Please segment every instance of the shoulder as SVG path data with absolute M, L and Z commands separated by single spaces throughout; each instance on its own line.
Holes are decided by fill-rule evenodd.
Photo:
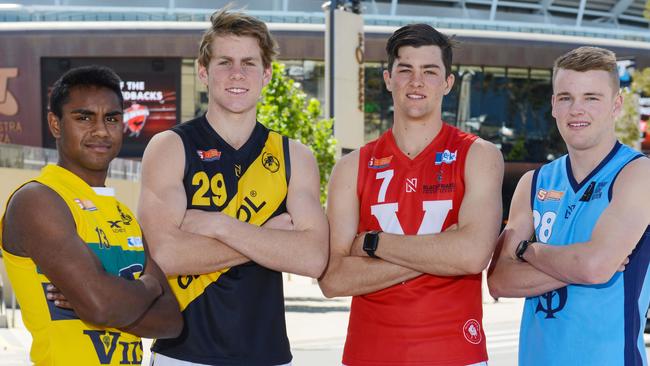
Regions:
M 650 158 L 643 156 L 641 156 L 631 161 L 622 168 L 615 183 L 616 186 L 642 186 L 646 187 L 648 182 L 650 181 Z
M 494 144 L 490 142 L 477 137 L 475 137 L 469 148 L 468 154 L 467 158 L 468 164 L 475 164 L 496 163 L 503 168 L 503 156 L 500 150 Z
M 171 130 L 167 130 L 154 135 L 147 145 L 145 149 L 143 160 L 148 154 L 157 153 L 165 153 L 163 154 L 177 153 L 183 150 L 183 145 L 181 137 L 178 134 Z
M 29 223 L 33 222 L 34 212 L 39 212 L 40 215 L 50 215 L 53 213 L 59 214 L 63 211 L 70 212 L 69 208 L 62 197 L 55 191 L 51 188 L 45 185 L 35 181 L 31 181 L 16 190 L 7 203 L 6 219 L 10 219 L 14 214 L 18 220 L 24 223 Z M 56 217 L 51 217 L 46 221 L 50 221 Z M 23 221 L 23 217 L 28 219 Z

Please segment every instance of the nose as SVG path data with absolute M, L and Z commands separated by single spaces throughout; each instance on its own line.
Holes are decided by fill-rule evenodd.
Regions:
M 107 125 L 102 119 L 97 119 L 93 125 L 94 127 L 92 131 L 92 135 L 100 137 L 109 136 L 108 126 Z
M 230 79 L 235 80 L 240 80 L 246 77 L 245 76 L 245 75 L 243 67 L 239 65 L 233 65 L 231 69 L 230 75 Z
M 424 85 L 423 80 L 423 76 L 418 72 L 412 72 L 410 82 L 413 87 L 421 87 Z
M 571 104 L 569 109 L 569 113 L 573 116 L 576 116 L 581 115 L 585 113 L 584 106 L 582 102 L 578 100 L 574 100 Z

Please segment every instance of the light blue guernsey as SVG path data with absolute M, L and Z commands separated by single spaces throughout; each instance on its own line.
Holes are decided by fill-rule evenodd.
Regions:
M 617 272 L 607 283 L 600 285 L 570 285 L 539 296 L 526 299 L 522 319 L 520 337 L 519 365 L 647 365 L 643 337 L 646 311 L 650 300 L 650 277 L 648 271 L 650 255 L 650 225 L 639 241 L 624 272 Z M 612 199 L 612 188 L 619 173 L 627 164 L 643 155 L 617 142 L 613 149 L 595 169 L 580 183 L 576 182 L 571 169 L 571 161 L 567 155 L 543 166 L 534 173 L 531 192 L 531 202 L 537 241 L 553 245 L 565 245 L 589 241 L 597 221 Z

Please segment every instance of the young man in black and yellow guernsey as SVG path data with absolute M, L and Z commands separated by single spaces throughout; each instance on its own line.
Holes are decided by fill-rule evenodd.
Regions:
M 174 297 L 162 271 L 150 257 L 139 226 L 130 210 L 115 199 L 113 189 L 105 187 L 108 165 L 118 154 L 122 141 L 122 97 L 118 76 L 111 70 L 103 67 L 91 66 L 70 70 L 54 84 L 50 100 L 49 127 L 56 141 L 59 158 L 57 165 L 47 165 L 39 177 L 20 186 L 10 198 L 2 221 L 2 251 L 4 263 L 22 309 L 23 320 L 33 339 L 30 356 L 35 365 L 109 365 L 140 364 L 142 360 L 142 345 L 139 337 L 175 337 L 182 331 L 182 319 Z
M 292 359 L 285 325 L 282 272 L 289 272 L 316 278 L 323 272 L 328 256 L 328 225 L 319 201 L 319 177 L 316 161 L 307 147 L 267 129 L 256 121 L 256 104 L 262 89 L 270 80 L 274 43 L 264 23 L 248 15 L 230 11 L 220 11 L 211 16 L 211 28 L 206 31 L 200 45 L 198 78 L 208 87 L 209 103 L 206 114 L 155 136 L 148 145 L 143 158 L 143 174 L 139 210 L 144 232 L 152 239 L 151 253 L 167 275 L 179 302 L 185 322 L 182 334 L 174 339 L 156 340 L 153 346 L 152 365 L 226 365 L 265 366 L 288 365 Z

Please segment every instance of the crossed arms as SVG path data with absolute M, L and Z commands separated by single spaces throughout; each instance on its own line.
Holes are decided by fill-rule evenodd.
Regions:
M 182 328 L 182 320 L 177 303 L 160 268 L 150 257 L 145 243 L 147 259 L 144 271 L 138 280 L 132 281 L 106 273 L 100 261 L 77 234 L 75 222 L 65 202 L 51 189 L 39 183 L 31 182 L 19 189 L 9 201 L 3 227 L 3 250 L 18 256 L 29 257 L 56 287 L 48 296 L 53 296 L 58 307 L 62 301 L 65 307 L 71 307 L 79 318 L 100 327 L 117 328 L 138 336 L 164 338 L 177 336 Z M 37 210 L 45 219 L 34 220 L 33 214 Z
M 534 232 L 532 211 L 530 205 L 530 196 L 532 180 L 532 172 L 525 173 L 518 184 L 513 197 L 508 224 L 499 238 L 499 242 L 488 275 L 488 283 L 492 297 L 532 297 L 571 284 L 599 284 L 608 282 L 615 273 L 624 269 L 630 255 L 650 222 L 650 199 L 648 198 L 646 186 L 650 178 L 650 160 L 642 158 L 632 162 L 623 169 L 614 183 L 612 199 L 596 223 L 590 241 L 562 246 L 553 246 L 537 242 L 531 245 L 524 255 L 525 262 L 518 261 L 514 254 L 517 244 L 522 240 L 529 239 Z
M 365 233 L 356 234 L 359 221 L 359 199 L 357 195 L 357 173 L 359 161 L 359 150 L 347 155 L 335 165 L 330 182 L 327 211 L 331 229 L 329 265 L 319 284 L 326 297 L 362 295 L 383 289 L 426 273 L 442 276 L 453 276 L 480 273 L 487 265 L 496 243 L 501 215 L 501 185 L 503 177 L 503 161 L 500 153 L 492 144 L 479 139 L 470 147 L 465 168 L 465 194 L 459 210 L 458 225 L 452 230 L 430 235 L 396 235 L 381 232 L 377 254 L 381 259 L 369 258 L 361 248 Z
M 142 185 L 139 207 L 139 217 L 145 234 L 150 238 L 152 255 L 167 275 L 199 274 L 208 273 L 252 261 L 271 269 L 313 277 L 319 277 L 326 265 L 327 255 L 328 225 L 319 201 L 319 177 L 316 162 L 308 148 L 294 141 L 289 143 L 292 170 L 300 174 L 292 174 L 287 193 L 287 214 L 275 217 L 261 227 L 246 223 L 221 213 L 196 210 L 186 210 L 187 203 L 183 180 L 185 161 L 183 144 L 179 136 L 170 130 L 155 136 L 148 145 L 143 158 Z

